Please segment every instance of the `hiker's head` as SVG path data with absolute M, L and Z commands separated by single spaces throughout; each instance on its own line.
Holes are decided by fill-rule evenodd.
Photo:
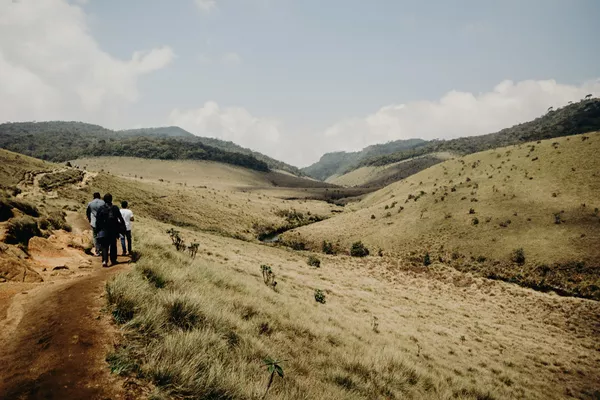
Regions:
M 112 203 L 112 199 L 113 199 L 111 194 L 110 193 L 106 193 L 108 194 L 105 194 L 103 199 L 105 203 L 113 204 Z
M 94 194 L 93 192 L 93 198 L 96 199 L 100 199 L 101 197 L 100 193 L 99 192 L 95 192 Z
M 121 203 L 121 207 L 123 208 L 127 208 L 128 206 L 128 202 L 126 201 L 122 201 Z

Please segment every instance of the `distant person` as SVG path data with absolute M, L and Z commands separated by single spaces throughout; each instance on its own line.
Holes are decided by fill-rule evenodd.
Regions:
M 100 248 L 97 236 L 98 233 L 96 219 L 97 221 L 97 213 L 100 208 L 105 204 L 101 198 L 100 193 L 96 192 L 93 195 L 93 200 L 88 203 L 86 211 L 86 215 L 89 222 L 92 228 L 93 236 L 93 243 L 95 250 L 95 255 L 100 257 Z
M 132 211 L 128 207 L 128 201 L 121 201 L 121 208 L 120 212 L 125 224 L 126 231 L 121 235 L 121 243 L 123 255 L 129 254 L 131 257 L 132 247 L 132 237 L 131 233 L 132 227 L 132 222 L 134 222 L 134 216 Z M 127 242 L 127 248 L 126 245 L 126 240 Z
M 104 205 L 98 210 L 96 220 L 96 227 L 98 231 L 98 239 L 101 246 L 102 256 L 102 267 L 108 267 L 109 253 L 110 253 L 111 266 L 117 264 L 117 239 L 120 234 L 125 232 L 125 223 L 118 207 L 112 204 L 112 194 L 104 194 Z

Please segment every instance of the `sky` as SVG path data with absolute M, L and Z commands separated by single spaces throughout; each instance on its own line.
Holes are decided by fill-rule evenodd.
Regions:
M 75 120 L 99 124 L 112 129 L 177 125 L 195 134 L 228 140 L 297 166 L 308 166 L 330 151 L 356 151 L 368 145 L 407 138 L 441 139 L 490 133 L 540 116 L 551 106 L 559 107 L 588 95 L 600 96 L 600 25 L 600 2 L 596 0 L 459 0 L 453 1 L 343 0 L 0 0 L 0 122 L 12 121 Z

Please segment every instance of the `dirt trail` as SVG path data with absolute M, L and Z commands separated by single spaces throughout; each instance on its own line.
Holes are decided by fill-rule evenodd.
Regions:
M 96 259 L 93 266 L 96 271 L 90 275 L 61 283 L 49 284 L 29 292 L 15 296 L 7 315 L 0 339 L 0 365 L 4 366 L 0 375 L 0 399 L 109 399 L 128 398 L 120 381 L 109 373 L 105 360 L 106 354 L 112 346 L 113 331 L 107 317 L 100 312 L 104 302 L 102 296 L 105 281 L 111 276 L 127 267 L 125 263 L 104 271 Z
M 105 304 L 103 297 L 105 282 L 112 276 L 128 267 L 128 258 L 119 257 L 120 265 L 107 269 L 101 268 L 100 258 L 93 258 L 71 247 L 60 246 L 60 242 L 41 241 L 39 246 L 33 245 L 31 255 L 37 262 L 48 267 L 43 284 L 7 283 L 0 300 L 4 302 L 0 316 L 0 399 L 120 399 L 137 398 L 133 393 L 133 388 L 125 389 L 121 380 L 111 374 L 105 360 L 106 355 L 113 347 L 117 334 L 110 322 L 110 316 L 100 311 Z M 89 234 L 89 227 L 84 217 L 76 213 L 69 213 L 67 220 L 72 224 L 74 237 L 81 238 Z M 57 265 L 63 266 L 55 271 Z

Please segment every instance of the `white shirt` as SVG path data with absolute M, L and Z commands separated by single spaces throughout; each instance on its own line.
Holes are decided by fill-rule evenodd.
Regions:
M 129 231 L 132 229 L 132 224 L 131 220 L 133 217 L 133 213 L 131 210 L 127 209 L 120 209 L 121 214 L 126 226 L 126 230 Z

